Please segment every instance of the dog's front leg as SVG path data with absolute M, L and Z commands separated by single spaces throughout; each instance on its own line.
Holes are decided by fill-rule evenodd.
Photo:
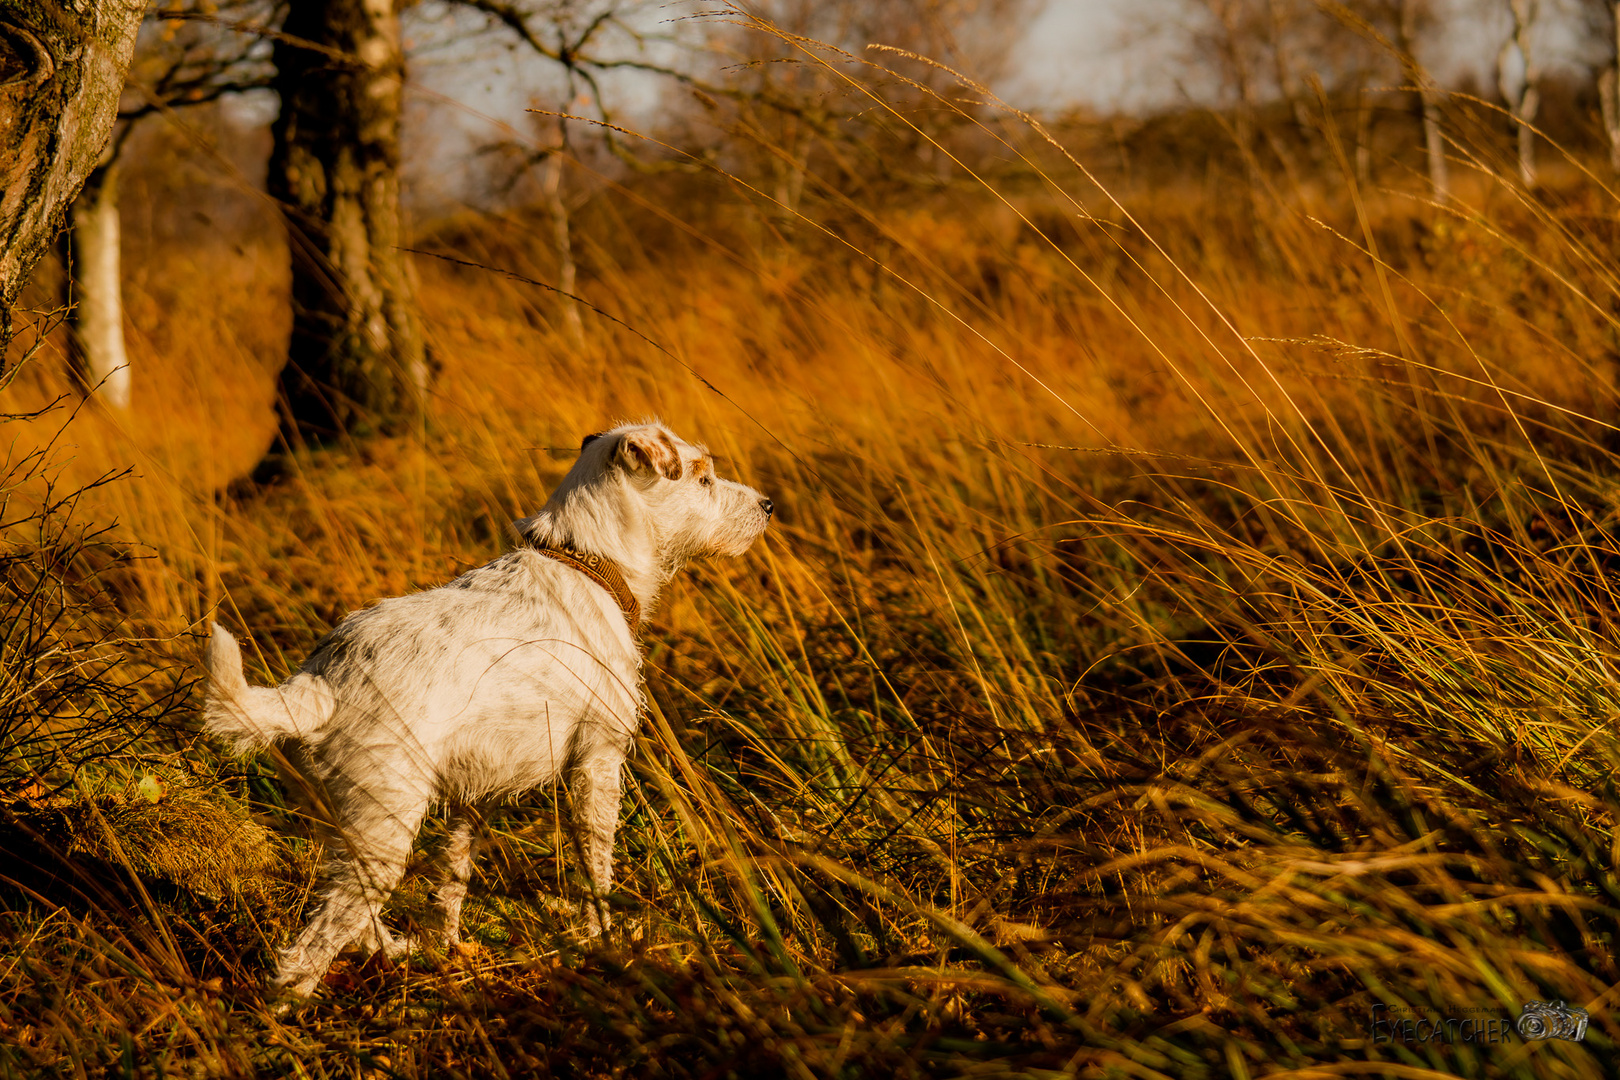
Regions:
M 461 940 L 461 919 L 463 902 L 467 893 L 474 860 L 476 811 L 467 806 L 456 806 L 452 810 L 449 822 L 448 836 L 443 855 L 441 882 L 436 892 L 436 898 L 442 917 L 441 927 L 446 947 L 453 949 Z
M 397 935 L 389 931 L 379 918 L 375 918 L 356 943 L 365 954 L 379 953 L 392 961 L 403 960 L 415 946 L 414 939 L 406 935 Z
M 611 888 L 614 839 L 620 804 L 622 754 L 602 754 L 582 763 L 573 776 L 575 815 L 583 850 L 583 859 L 591 890 L 583 905 L 587 933 L 593 937 L 600 935 L 612 922 L 605 900 Z

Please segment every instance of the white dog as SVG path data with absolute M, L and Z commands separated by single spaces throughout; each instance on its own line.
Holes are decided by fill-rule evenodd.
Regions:
M 308 995 L 340 951 L 351 944 L 403 952 L 379 921 L 380 909 L 401 878 L 414 839 L 432 803 L 443 800 L 452 810 L 444 879 L 437 893 L 447 943 L 456 943 L 472 860 L 472 829 L 477 806 L 568 776 L 592 891 L 584 914 L 593 933 L 607 924 L 600 901 L 610 886 L 621 771 L 643 704 L 636 628 L 663 588 L 690 558 L 741 555 L 766 528 L 773 504 L 752 488 L 715 477 L 710 454 L 653 423 L 624 426 L 584 439 L 579 458 L 540 512 L 513 525 L 526 545 L 437 589 L 386 600 L 349 616 L 319 643 L 298 673 L 274 689 L 247 685 L 236 640 L 216 623 L 206 658 L 210 681 L 204 715 L 207 730 L 230 741 L 239 753 L 276 746 L 284 778 L 300 792 L 327 833 L 328 855 L 319 910 L 281 956 L 273 985 Z

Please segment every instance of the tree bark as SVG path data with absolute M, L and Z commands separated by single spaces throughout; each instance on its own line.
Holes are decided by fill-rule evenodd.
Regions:
M 1609 6 L 1613 30 L 1613 49 L 1605 69 L 1600 76 L 1599 85 L 1603 124 L 1609 144 L 1611 165 L 1616 172 L 1620 172 L 1620 0 L 1614 0 Z
M 9 0 L 0 6 L 0 364 L 11 336 L 11 310 L 40 257 L 48 250 L 66 211 L 95 165 L 111 134 L 145 5 L 137 0 Z
M 1535 133 L 1531 127 L 1539 108 L 1539 73 L 1531 54 L 1531 31 L 1535 13 L 1529 0 L 1509 0 L 1513 24 L 1512 35 L 1504 44 L 1498 55 L 1498 87 L 1515 120 L 1520 175 L 1522 184 L 1527 188 L 1533 188 L 1537 183 L 1535 163 Z M 1516 55 L 1520 63 L 1519 80 L 1514 82 L 1512 60 Z
M 288 446 L 329 443 L 343 436 L 401 431 L 418 417 L 427 378 L 425 351 L 415 304 L 412 271 L 403 253 L 399 198 L 399 126 L 404 68 L 396 0 L 293 0 L 275 54 L 281 110 L 275 123 L 268 186 L 286 212 L 292 261 L 293 326 L 288 362 L 280 377 L 282 432 Z
M 1428 168 L 1433 198 L 1437 202 L 1443 204 L 1449 201 L 1450 196 L 1448 163 L 1445 154 L 1440 112 L 1441 92 L 1430 84 L 1425 83 L 1419 92 Z
M 565 141 L 561 140 L 541 165 L 541 189 L 552 220 L 552 241 L 558 264 L 558 287 L 562 293 L 572 294 L 576 291 L 577 267 L 572 248 L 569 209 L 563 183 Z M 566 297 L 561 300 L 564 324 L 571 343 L 576 350 L 582 348 L 584 343 L 582 318 L 575 301 Z
M 1364 85 L 1358 85 L 1357 92 L 1355 158 L 1355 172 L 1357 185 L 1364 190 L 1370 186 L 1372 154 L 1371 139 L 1371 122 L 1372 112 L 1368 99 L 1369 89 Z
M 75 344 L 87 386 L 107 406 L 120 410 L 128 409 L 131 397 L 131 377 L 123 330 L 121 251 L 121 221 L 118 200 L 117 165 L 112 163 L 98 167 L 86 183 L 72 209 L 72 270 L 77 286 L 72 318 Z
M 1450 199 L 1449 172 L 1441 123 L 1441 104 L 1445 94 L 1434 83 L 1428 72 L 1418 60 L 1415 52 L 1418 22 L 1426 13 L 1426 5 L 1420 0 L 1400 0 L 1397 14 L 1396 43 L 1404 74 L 1416 87 L 1416 99 L 1422 124 L 1432 196 L 1437 203 L 1446 204 Z
M 1302 138 L 1308 138 L 1313 126 L 1287 47 L 1289 17 L 1280 0 L 1268 0 L 1268 12 L 1270 23 L 1270 44 L 1275 78 L 1278 90 L 1290 107 L 1298 134 Z

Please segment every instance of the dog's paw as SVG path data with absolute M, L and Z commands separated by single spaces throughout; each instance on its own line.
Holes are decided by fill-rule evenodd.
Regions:
M 589 898 L 584 904 L 581 913 L 583 924 L 580 929 L 581 936 L 586 940 L 593 940 L 600 937 L 612 927 L 612 916 L 606 904 Z
M 364 956 L 380 955 L 387 960 L 393 962 L 405 959 L 417 946 L 416 939 L 407 935 L 393 933 L 379 923 L 375 923 L 353 945 Z
M 408 935 L 399 934 L 386 937 L 377 951 L 389 961 L 396 962 L 404 960 L 418 947 L 417 939 Z
M 271 979 L 265 986 L 265 1003 L 268 1013 L 278 1020 L 286 1020 L 311 1003 L 316 986 L 322 980 L 317 977 L 311 976 L 295 981 L 280 979 Z

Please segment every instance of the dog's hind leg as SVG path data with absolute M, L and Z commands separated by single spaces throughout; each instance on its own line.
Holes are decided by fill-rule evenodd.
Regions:
M 397 951 L 393 937 L 380 925 L 380 910 L 402 877 L 415 836 L 428 804 L 424 798 L 419 806 L 402 813 L 368 815 L 362 830 L 357 833 L 354 825 L 338 839 L 327 866 L 327 882 L 318 911 L 295 940 L 282 951 L 272 988 L 289 990 L 298 995 L 307 997 L 324 975 L 339 952 L 354 942 L 370 943 L 386 951 Z
M 455 947 L 461 940 L 461 913 L 472 871 L 476 844 L 477 812 L 471 808 L 463 805 L 456 805 L 451 809 L 446 846 L 442 854 L 441 876 L 436 898 L 442 917 L 442 932 L 446 947 Z

